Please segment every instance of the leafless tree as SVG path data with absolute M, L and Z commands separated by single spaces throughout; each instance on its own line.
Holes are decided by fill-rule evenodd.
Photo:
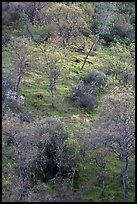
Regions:
M 99 145 L 103 144 L 105 147 L 109 148 L 111 152 L 112 152 L 119 158 L 121 167 L 121 175 L 123 187 L 124 199 L 125 202 L 128 202 L 128 182 L 127 184 L 128 176 L 128 171 L 129 157 L 134 154 L 135 150 L 135 117 L 134 119 L 135 109 L 134 92 L 133 90 L 126 87 L 121 90 L 123 91 L 117 90 L 115 90 L 113 94 L 109 94 L 111 95 L 105 97 L 105 102 L 107 105 L 103 112 L 102 117 L 99 121 L 98 125 L 102 126 L 96 130 L 96 134 L 98 135 L 98 139 L 96 136 L 96 144 Z
M 97 150 L 92 150 L 94 151 L 94 155 L 96 155 L 92 158 L 94 163 L 94 160 L 97 166 L 98 166 L 100 170 L 100 174 L 102 181 L 102 193 L 100 194 L 104 195 L 106 186 L 106 159 L 105 161 L 106 152 L 104 155 L 104 150 L 98 151 L 100 150 L 95 151 Z
M 54 93 L 56 90 L 56 84 L 57 80 L 62 72 L 64 66 L 64 62 L 66 57 L 66 53 L 64 49 L 64 54 L 61 48 L 56 49 L 58 48 L 54 46 L 53 45 L 51 50 L 47 52 L 45 43 L 44 45 L 42 44 L 36 39 L 31 26 L 27 20 L 27 16 L 24 12 L 24 19 L 26 22 L 27 28 L 26 26 L 27 31 L 29 34 L 34 43 L 36 43 L 36 44 L 40 50 L 41 56 L 41 60 L 43 57 L 44 64 L 41 66 L 39 62 L 38 68 L 40 65 L 40 69 L 44 70 L 49 80 L 49 88 L 51 97 L 52 105 L 53 107 L 54 105 Z
M 32 174 L 31 169 L 32 162 L 35 157 L 37 153 L 37 149 L 36 145 L 38 141 L 34 136 L 35 128 L 33 124 L 29 125 L 31 124 L 25 122 L 21 122 L 18 118 L 14 116 L 15 117 L 6 117 L 3 121 L 3 126 L 2 139 L 3 143 L 2 154 L 4 158 L 8 158 L 9 160 L 14 162 L 13 169 L 12 177 L 13 181 L 10 191 L 11 191 L 13 195 L 8 199 L 12 199 L 10 201 L 26 202 L 30 200 L 30 193 L 32 188 L 31 177 Z M 11 170 L 9 168 L 9 174 Z M 4 174 L 4 170 L 3 168 L 3 172 Z
M 13 56 L 12 62 L 13 66 L 16 66 L 13 68 L 14 78 L 17 74 L 17 81 L 15 89 L 16 95 L 16 99 L 18 99 L 19 93 L 19 88 L 21 83 L 22 77 L 26 74 L 26 70 L 29 68 L 29 64 L 31 60 L 30 61 L 30 56 L 31 52 L 28 49 L 29 40 L 25 38 L 19 41 L 19 42 L 14 39 L 12 39 L 9 45 L 10 50 L 15 58 Z

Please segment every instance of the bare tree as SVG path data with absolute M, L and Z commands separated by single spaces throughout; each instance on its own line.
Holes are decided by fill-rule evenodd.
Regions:
M 15 68 L 13 68 L 13 72 L 16 76 L 17 74 L 17 81 L 15 89 L 16 95 L 16 99 L 18 99 L 19 93 L 19 88 L 21 83 L 22 77 L 26 74 L 26 70 L 28 69 L 30 61 L 31 61 L 30 56 L 31 52 L 28 49 L 29 40 L 25 38 L 19 41 L 19 42 L 14 39 L 12 39 L 9 45 L 10 50 L 15 58 L 13 56 L 12 62 L 14 67 L 15 65 Z
M 45 44 L 41 44 L 38 40 L 33 32 L 33 30 L 29 21 L 26 13 L 24 11 L 23 17 L 24 15 L 24 20 L 26 23 L 26 27 L 27 31 L 29 34 L 31 38 L 36 44 L 40 50 L 41 54 L 41 61 L 43 57 L 43 62 L 44 62 L 42 66 L 40 65 L 41 63 L 42 62 L 38 63 L 38 68 L 39 66 L 41 70 L 44 70 L 49 80 L 49 88 L 51 97 L 52 105 L 53 107 L 54 105 L 54 93 L 56 90 L 56 84 L 57 80 L 62 72 L 64 65 L 65 58 L 66 56 L 66 52 L 60 48 L 56 46 L 52 46 L 52 49 L 48 50 L 48 52 L 47 52 Z M 38 55 L 37 58 L 39 58 Z
M 95 161 L 97 166 L 98 166 L 100 170 L 100 174 L 102 181 L 102 193 L 100 194 L 104 195 L 106 186 L 106 161 L 105 159 L 106 153 L 105 151 L 101 149 L 101 151 L 99 150 L 95 151 L 97 150 L 93 150 L 94 152 L 95 157 L 94 155 L 93 157 L 93 161 Z
M 8 116 L 4 118 L 2 126 L 3 127 L 2 136 L 3 145 L 2 150 L 2 155 L 5 160 L 5 156 L 10 161 L 14 162 L 14 164 L 12 164 L 12 171 L 9 167 L 8 172 L 9 170 L 8 174 L 11 174 L 12 179 L 12 183 L 10 187 L 10 192 L 8 193 L 12 193 L 12 196 L 9 196 L 9 201 L 13 201 L 24 202 L 29 201 L 30 197 L 30 193 L 32 185 L 31 181 L 31 174 L 32 176 L 31 168 L 31 164 L 37 153 L 37 149 L 36 145 L 38 140 L 35 136 L 36 136 L 35 127 L 34 125 L 26 122 L 21 122 L 18 118 L 14 116 L 10 117 Z M 4 170 L 3 168 L 3 172 L 4 174 Z
M 27 6 L 26 10 L 25 10 L 28 15 L 29 15 L 30 19 L 30 20 L 33 26 L 34 25 L 41 21 L 42 15 L 41 10 L 45 7 L 46 7 L 51 3 L 49 2 L 26 2 Z
M 134 119 L 135 109 L 134 92 L 133 90 L 126 87 L 121 90 L 123 91 L 115 90 L 113 94 L 111 94 L 105 98 L 105 103 L 106 101 L 107 106 L 103 113 L 102 117 L 99 121 L 102 127 L 96 131 L 97 136 L 98 134 L 98 138 L 96 138 L 96 143 L 99 145 L 104 144 L 104 146 L 108 148 L 119 158 L 121 166 L 121 175 L 123 187 L 124 199 L 125 202 L 128 202 L 128 185 L 127 181 L 128 177 L 128 170 L 129 158 L 135 151 L 135 117 Z

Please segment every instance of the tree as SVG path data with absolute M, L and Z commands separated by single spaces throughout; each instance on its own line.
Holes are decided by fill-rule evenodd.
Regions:
M 4 176 L 10 176 L 12 177 L 12 181 L 9 185 L 9 192 L 7 192 L 6 185 L 4 189 L 8 194 L 8 197 L 9 201 L 16 202 L 25 202 L 29 201 L 29 195 L 32 185 L 31 174 L 32 176 L 31 167 L 32 162 L 36 156 L 37 152 L 37 149 L 35 145 L 38 143 L 38 139 L 36 136 L 36 130 L 34 124 L 25 122 L 22 122 L 19 118 L 14 116 L 15 115 L 11 115 L 9 116 L 5 116 L 5 117 L 2 122 L 3 131 L 2 132 L 2 141 L 3 145 L 2 150 L 2 155 L 4 159 L 4 161 L 8 159 L 8 163 L 11 164 L 11 168 L 3 167 L 3 171 L 2 171 Z M 7 175 L 6 173 L 5 171 L 7 171 Z M 11 193 L 12 195 L 9 194 Z
M 70 179 L 71 187 L 73 188 L 74 179 L 76 172 L 76 168 L 77 166 L 79 146 L 77 142 L 70 134 L 70 133 L 61 121 L 55 118 L 49 117 L 38 122 L 38 135 L 39 133 L 41 139 L 38 145 L 39 150 L 37 158 L 35 162 L 35 166 L 36 168 L 42 175 L 45 181 L 47 181 L 53 178 L 57 178 L 57 183 L 60 185 L 64 175 L 67 177 L 71 176 Z
M 41 61 L 39 59 L 38 65 L 38 69 L 43 70 L 44 70 L 49 80 L 49 88 L 51 97 L 52 105 L 53 107 L 54 105 L 54 92 L 56 89 L 56 84 L 57 80 L 61 73 L 61 70 L 63 70 L 65 57 L 65 50 L 60 50 L 62 49 L 54 45 L 53 45 L 47 53 L 46 46 L 46 45 L 41 43 L 37 38 L 37 37 L 33 31 L 32 25 L 31 24 L 26 13 L 24 12 L 23 11 L 22 19 L 24 22 L 24 23 L 26 22 L 25 28 L 26 34 L 27 32 L 33 41 L 38 47 L 39 51 L 40 51 Z M 39 52 L 36 57 L 38 60 L 39 56 Z
M 117 10 L 114 17 L 113 21 L 113 25 L 112 32 L 115 37 L 119 36 L 125 40 L 126 41 L 127 41 L 126 38 L 128 38 L 128 42 L 130 43 L 134 41 L 135 37 L 135 2 L 128 2 L 120 3 L 122 2 L 117 2 Z
M 106 97 L 105 102 L 107 104 L 106 109 L 104 109 L 102 117 L 98 122 L 102 125 L 101 126 L 100 130 L 96 131 L 98 137 L 96 137 L 96 144 L 101 145 L 101 143 L 105 145 L 104 146 L 108 148 L 119 158 L 121 167 L 121 177 L 123 186 L 124 200 L 126 202 L 128 202 L 128 181 L 127 183 L 128 177 L 128 162 L 129 158 L 135 151 L 135 117 L 134 119 L 135 110 L 134 91 L 130 88 L 125 87 L 127 88 L 122 87 L 124 88 L 114 90 L 114 92 L 108 96 Z
M 22 82 L 22 81 L 30 69 L 31 66 L 30 65 L 32 61 L 31 54 L 31 52 L 28 47 L 31 43 L 29 39 L 25 38 L 19 39 L 15 39 L 13 36 L 10 41 L 7 45 L 6 47 L 7 48 L 3 47 L 3 54 L 5 52 L 4 48 L 7 51 L 6 54 L 9 54 L 9 58 L 10 66 L 8 64 L 8 67 L 4 61 L 3 66 L 4 67 L 5 65 L 5 69 L 3 69 L 3 91 L 3 113 L 8 110 L 12 111 L 13 112 L 20 110 L 21 106 L 24 102 L 24 97 L 19 94 L 20 86 Z
M 90 48 L 88 53 L 85 58 L 84 62 L 81 68 L 81 70 L 83 70 L 88 57 L 91 52 L 98 41 L 101 34 L 103 34 L 109 32 L 109 26 L 111 22 L 112 17 L 116 7 L 115 6 L 116 3 L 114 2 L 97 2 L 93 5 L 95 5 L 95 11 L 94 9 L 95 17 L 96 21 L 98 22 L 97 27 L 97 33 L 94 38 L 93 41 L 93 42 Z M 96 11 L 97 9 L 97 13 Z
M 128 85 L 129 77 L 130 74 L 131 76 L 132 70 L 133 70 L 135 65 L 135 61 L 134 57 L 131 52 L 130 47 L 128 47 L 125 45 L 123 44 L 122 46 L 118 41 L 116 45 L 111 47 L 112 58 L 112 62 L 115 72 L 116 78 L 118 74 L 122 74 L 123 81 L 125 85 Z M 131 45 L 132 47 L 132 44 Z M 133 51 L 134 53 L 134 50 Z
M 78 5 L 83 11 L 84 12 L 87 23 L 91 26 L 92 24 L 94 12 L 94 9 L 93 2 L 87 2 L 89 3 L 85 2 L 75 2 L 75 4 L 79 4 Z
M 78 38 L 81 34 L 82 36 L 82 31 L 84 31 L 88 30 L 87 25 L 84 19 L 84 15 L 81 9 L 77 7 L 70 7 L 64 4 L 60 3 L 54 3 L 56 4 L 52 4 L 48 9 L 46 7 L 45 11 L 43 8 L 43 20 L 42 24 L 49 25 L 47 26 L 51 25 L 51 27 L 54 27 L 54 36 L 58 36 L 61 38 L 62 46 L 65 46 L 73 44 L 74 40 Z
M 55 104 L 55 93 L 57 90 L 57 81 L 62 74 L 62 77 L 65 70 L 63 70 L 65 63 L 64 64 L 66 56 L 65 50 L 63 54 L 63 50 L 60 48 L 56 49 L 58 48 L 54 46 L 54 48 L 52 45 L 52 48 L 48 49 L 48 53 L 46 49 L 46 48 L 41 45 L 38 46 L 40 53 L 37 54 L 37 58 L 38 56 L 41 60 L 38 61 L 37 64 L 39 70 L 44 71 L 46 79 L 47 78 L 48 78 L 49 84 L 49 88 L 51 99 L 51 103 L 53 107 Z
M 36 24 L 40 23 L 42 16 L 42 9 L 50 5 L 52 3 L 48 2 L 24 2 L 28 5 L 27 6 L 25 10 L 26 13 L 29 17 L 30 21 L 32 24 L 33 25 L 38 25 Z
M 100 170 L 100 174 L 102 181 L 102 190 L 101 194 L 104 195 L 106 186 L 106 165 L 107 163 L 105 158 L 108 152 L 106 151 L 102 148 L 98 147 L 96 149 L 96 144 L 94 144 L 92 148 L 93 154 L 92 159 L 93 161 L 91 162 L 95 162 L 97 166 L 98 166 Z
M 13 63 L 16 68 L 14 70 L 14 74 L 17 74 L 18 80 L 17 78 L 16 88 L 15 86 L 16 99 L 18 99 L 19 93 L 19 89 L 22 77 L 26 74 L 26 69 L 28 69 L 30 61 L 31 61 L 31 57 L 30 53 L 31 54 L 27 47 L 30 42 L 29 41 L 27 38 L 25 38 L 18 41 L 15 41 L 15 39 L 12 39 L 9 45 L 9 47 L 11 51 L 15 56 L 14 60 L 13 58 Z
M 97 58 L 93 59 L 93 61 L 94 65 L 103 71 L 108 75 L 111 75 L 113 79 L 119 80 L 120 84 L 121 82 L 122 81 L 124 85 L 133 84 L 134 86 L 134 76 L 135 58 L 135 45 L 136 44 L 132 43 L 129 45 L 127 45 L 124 43 L 117 42 L 116 44 L 111 44 L 111 45 L 108 52 L 106 52 L 103 50 L 98 52 L 97 54 Z
M 53 47 L 49 53 L 44 52 L 47 54 L 45 55 L 44 56 L 44 67 L 41 68 L 45 71 L 45 72 L 49 80 L 49 88 L 51 97 L 52 105 L 53 106 L 55 105 L 54 101 L 55 91 L 57 90 L 56 85 L 57 81 L 61 74 L 62 74 L 64 65 L 63 66 L 63 61 L 65 56 L 62 52 L 62 51 L 58 49 L 58 52 L 55 47 L 53 50 Z M 52 56 L 51 54 L 52 52 Z
M 29 17 L 30 20 L 33 25 L 37 24 L 40 20 L 41 20 L 42 16 L 41 10 L 45 7 L 46 7 L 52 3 L 49 2 L 2 2 L 2 22 L 4 26 L 7 25 L 11 25 L 15 27 L 16 28 L 17 24 L 19 27 L 20 23 L 20 15 L 23 11 L 26 12 Z

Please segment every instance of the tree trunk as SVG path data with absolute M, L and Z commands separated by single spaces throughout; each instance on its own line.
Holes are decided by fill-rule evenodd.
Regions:
M 19 85 L 20 87 L 21 77 L 22 77 L 20 73 L 17 83 L 16 88 L 16 99 L 18 99 Z
M 106 176 L 104 171 L 102 171 L 102 195 L 104 195 L 106 183 Z
M 83 64 L 81 68 L 81 70 L 83 70 L 87 59 L 94 46 L 97 42 L 99 38 L 98 34 L 97 36 L 95 36 L 94 40 L 91 47 L 90 48 L 90 49 L 87 55 L 86 56 L 86 57 Z
M 123 186 L 124 198 L 124 202 L 128 202 L 128 191 L 127 178 L 127 174 L 128 162 L 128 158 L 127 157 L 125 158 L 121 158 L 121 170 L 122 182 Z
M 52 106 L 54 106 L 54 99 L 53 86 L 53 82 L 51 78 L 50 83 L 50 91 L 52 103 Z
M 73 190 L 74 184 L 75 171 L 75 168 L 74 171 L 73 171 L 70 183 L 71 183 L 71 190 Z
M 128 85 L 128 73 L 125 73 L 124 78 L 125 85 Z
M 33 8 L 31 16 L 31 21 L 33 26 L 35 23 L 35 18 L 36 6 L 36 2 L 33 2 Z

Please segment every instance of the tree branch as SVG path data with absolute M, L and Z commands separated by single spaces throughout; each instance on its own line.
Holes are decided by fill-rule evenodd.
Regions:
M 118 154 L 118 151 L 117 153 L 113 146 L 109 145 L 111 146 L 109 146 L 116 155 L 120 158 L 120 154 Z

